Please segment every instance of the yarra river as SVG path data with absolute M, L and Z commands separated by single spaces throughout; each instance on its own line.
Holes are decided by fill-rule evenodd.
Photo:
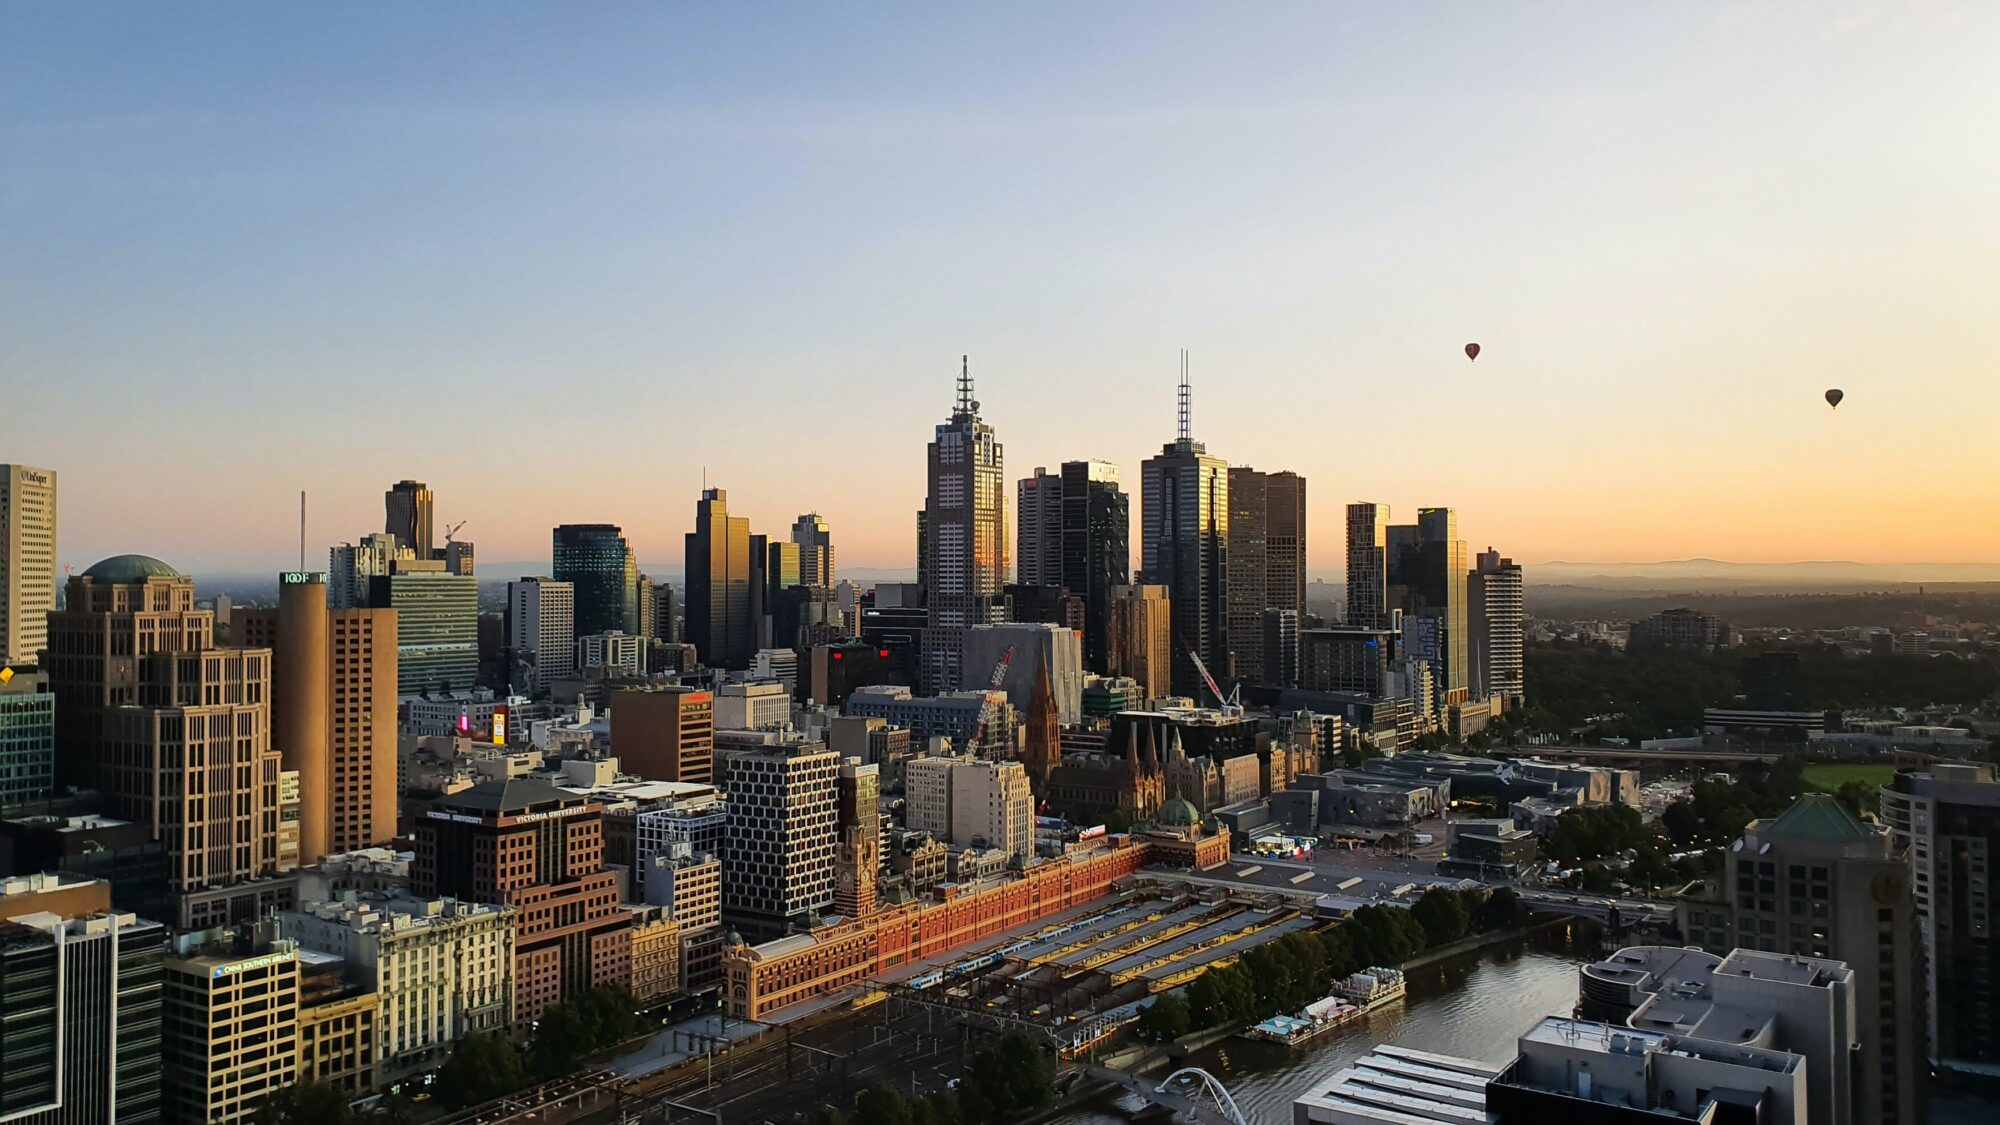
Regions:
M 1592 949 L 1570 945 L 1564 931 L 1557 931 L 1411 970 L 1406 1002 L 1377 1012 L 1353 1026 L 1336 1030 L 1298 1051 L 1232 1037 L 1194 1053 L 1189 1062 L 1211 1072 L 1226 1085 L 1251 1125 L 1290 1125 L 1292 1101 L 1379 1043 L 1496 1062 L 1512 1059 L 1516 1037 L 1543 1015 L 1571 1013 L 1578 996 L 1577 971 Z M 1125 1095 L 1106 1101 L 1101 1109 L 1069 1113 L 1056 1118 L 1051 1125 L 1123 1125 L 1124 1119 L 1110 1110 L 1139 1108 L 1138 1099 Z

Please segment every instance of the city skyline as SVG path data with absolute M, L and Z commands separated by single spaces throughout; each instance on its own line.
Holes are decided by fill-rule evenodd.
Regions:
M 1456 9 L 1448 35 L 1417 14 L 1292 9 L 832 15 L 636 13 L 615 25 L 522 10 L 502 19 L 439 10 L 401 24 L 388 52 L 375 12 L 11 12 L 0 55 L 0 140 L 19 156 L 0 196 L 6 456 L 64 474 L 64 563 L 145 550 L 197 574 L 295 564 L 297 490 L 310 491 L 314 549 L 378 525 L 380 489 L 403 475 L 428 482 L 488 559 L 536 559 L 550 526 L 599 520 L 627 527 L 641 560 L 672 560 L 704 476 L 765 532 L 820 511 L 854 570 L 912 566 L 924 434 L 947 407 L 958 355 L 972 353 L 987 417 L 1012 448 L 1008 485 L 1035 465 L 1101 457 L 1130 475 L 1173 431 L 1174 351 L 1192 349 L 1198 433 L 1231 463 L 1283 464 L 1314 482 L 1313 524 L 1326 529 L 1348 500 L 1459 508 L 1468 541 L 1521 559 L 2000 562 L 2000 527 L 1957 517 L 1994 471 L 1995 400 L 1982 376 L 2000 158 L 1976 137 L 1997 106 L 1982 63 L 2000 11 L 1688 7 L 1667 13 Z M 467 469 L 525 425 L 578 429 L 623 450 L 623 479 L 583 502 L 563 475 Z M 799 467 L 742 435 L 849 433 L 863 452 Z M 1269 419 L 1317 405 L 1327 431 L 1274 440 Z M 1309 567 L 1338 571 L 1337 540 L 1315 535 Z M 259 425 L 278 411 L 315 420 L 310 428 Z M 90 424 L 50 426 L 88 403 Z

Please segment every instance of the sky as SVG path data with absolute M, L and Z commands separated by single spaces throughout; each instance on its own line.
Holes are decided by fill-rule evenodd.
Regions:
M 1466 538 L 1522 560 L 2000 561 L 2000 405 L 1992 343 L 2000 316 L 2000 4 L 1575 4 L 420 5 L 0 5 L 0 458 L 60 471 L 64 561 L 143 551 L 191 570 L 272 571 L 296 562 L 298 491 L 309 491 L 311 552 L 382 527 L 381 491 L 400 477 L 424 479 L 483 559 L 543 560 L 556 522 L 619 522 L 645 561 L 678 562 L 704 475 L 757 530 L 783 534 L 800 511 L 824 514 L 846 567 L 910 567 L 927 440 L 949 411 L 963 353 L 1014 478 L 1086 456 L 1116 461 L 1136 494 L 1140 461 L 1172 438 L 1179 349 L 1192 352 L 1195 433 L 1216 456 L 1308 477 L 1310 568 L 1337 571 L 1346 501 L 1457 508 Z

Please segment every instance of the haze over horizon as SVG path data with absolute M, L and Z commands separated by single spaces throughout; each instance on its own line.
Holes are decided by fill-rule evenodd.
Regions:
M 1172 436 L 1177 349 L 1193 349 L 1195 435 L 1226 460 L 1308 477 L 1313 573 L 1337 572 L 1345 502 L 1454 506 L 1468 544 L 1526 560 L 2000 563 L 2000 521 L 1978 518 L 2000 473 L 2000 408 L 1989 353 L 1999 233 L 1999 6 L 1388 8 L 1104 6 L 587 12 L 506 5 L 303 9 L 10 8 L 0 23 L 0 376 L 0 456 L 62 473 L 61 559 L 80 568 L 115 552 L 153 553 L 195 574 L 276 570 L 296 563 L 298 490 L 311 492 L 310 556 L 382 526 L 381 491 L 402 476 L 425 480 L 485 560 L 545 559 L 554 523 L 619 522 L 643 559 L 678 559 L 704 474 L 759 531 L 782 534 L 800 511 L 827 516 L 845 569 L 909 567 L 930 429 L 947 414 L 962 352 L 1006 451 L 1009 481 L 1086 456 L 1116 461 L 1136 502 L 1140 461 Z

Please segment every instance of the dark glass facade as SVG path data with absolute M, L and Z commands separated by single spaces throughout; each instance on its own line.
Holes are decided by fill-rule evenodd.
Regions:
M 637 634 L 639 630 L 636 560 L 619 526 L 606 524 L 560 525 L 553 530 L 552 578 L 573 584 L 575 637 L 614 631 Z

